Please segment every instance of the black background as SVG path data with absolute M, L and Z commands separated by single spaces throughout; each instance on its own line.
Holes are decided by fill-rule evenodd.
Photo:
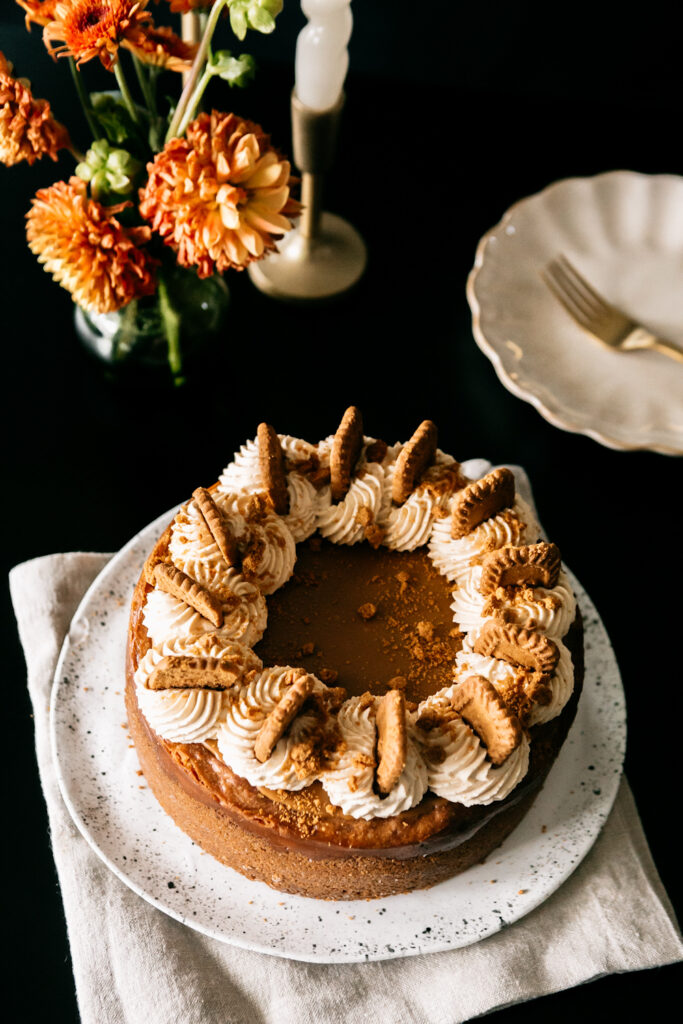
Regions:
M 680 800 L 678 636 L 681 605 L 674 586 L 680 578 L 680 460 L 648 452 L 619 452 L 550 426 L 533 408 L 506 392 L 473 339 L 464 286 L 478 240 L 513 202 L 559 178 L 617 169 L 682 173 L 683 81 L 679 5 L 658 0 L 634 9 L 614 3 L 479 2 L 475 7 L 445 0 L 421 3 L 355 0 L 347 97 L 335 167 L 327 178 L 325 206 L 354 222 L 369 245 L 368 270 L 356 290 L 331 305 L 296 309 L 260 296 L 244 273 L 227 277 L 233 300 L 227 335 L 191 376 L 182 396 L 115 386 L 85 357 L 73 332 L 71 299 L 46 276 L 25 246 L 23 216 L 36 189 L 72 173 L 70 159 L 0 170 L 3 404 L 6 570 L 24 559 L 61 550 L 116 550 L 150 521 L 216 475 L 263 418 L 281 431 L 314 440 L 333 431 L 347 404 L 361 406 L 368 432 L 392 441 L 407 438 L 425 416 L 439 423 L 441 447 L 462 459 L 477 456 L 524 465 L 531 477 L 542 522 L 593 599 L 609 632 L 622 670 L 630 722 L 626 769 L 660 875 L 675 905 L 679 896 L 680 846 L 675 839 Z M 66 933 L 36 766 L 24 667 L 6 587 L 4 593 L 10 663 L 5 676 L 5 918 L 13 952 L 4 991 L 26 1020 L 77 1021 Z M 288 0 L 274 36 L 244 42 L 260 63 L 256 81 L 245 91 L 214 90 L 212 102 L 262 123 L 277 145 L 289 152 L 289 108 L 295 38 L 303 23 L 298 3 Z M 678 967 L 621 975 L 494 1014 L 502 1022 L 597 1019 L 607 1005 L 614 1015 L 651 1013 L 673 996 Z M 2 0 L 0 47 L 85 148 L 88 143 L 64 62 L 55 65 L 44 53 L 39 28 L 27 35 L 19 7 Z M 205 402 L 211 434 L 201 439 L 179 426 L 185 402 Z M 104 71 L 88 66 L 91 87 L 112 87 Z

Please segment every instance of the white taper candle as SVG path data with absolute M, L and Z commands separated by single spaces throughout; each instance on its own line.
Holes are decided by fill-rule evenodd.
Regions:
M 309 20 L 298 36 L 295 61 L 295 92 L 300 101 L 309 108 L 320 111 L 333 107 L 339 98 L 347 72 L 349 60 L 347 45 L 351 35 L 353 20 L 350 6 L 352 0 L 302 0 L 301 5 L 303 12 Z

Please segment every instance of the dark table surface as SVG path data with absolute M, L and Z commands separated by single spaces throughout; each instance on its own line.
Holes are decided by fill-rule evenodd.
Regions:
M 407 437 L 425 416 L 438 422 L 441 447 L 463 460 L 475 456 L 524 465 L 531 477 L 542 522 L 599 609 L 621 666 L 628 711 L 626 770 L 660 876 L 676 906 L 680 893 L 680 846 L 671 835 L 672 802 L 680 808 L 676 727 L 666 719 L 680 715 L 680 669 L 673 668 L 681 610 L 674 585 L 680 578 L 680 460 L 646 451 L 620 452 L 551 426 L 529 405 L 507 393 L 473 339 L 465 285 L 477 242 L 513 202 L 559 178 L 625 168 L 650 173 L 682 173 L 681 122 L 683 83 L 671 3 L 651 2 L 631 21 L 618 4 L 579 4 L 551 23 L 546 4 L 491 3 L 463 12 L 448 0 L 422 5 L 356 2 L 347 97 L 336 163 L 328 178 L 325 205 L 355 223 L 368 244 L 368 268 L 356 290 L 324 307 L 288 307 L 261 296 L 244 273 L 228 277 L 232 300 L 228 331 L 189 377 L 183 393 L 163 394 L 113 384 L 85 356 L 73 332 L 71 299 L 44 274 L 26 247 L 22 219 L 35 190 L 71 173 L 68 159 L 0 170 L 6 498 L 10 507 L 4 552 L 6 568 L 33 556 L 68 550 L 114 551 L 156 516 L 212 480 L 263 418 L 281 431 L 314 440 L 333 431 L 346 404 L 361 406 L 368 431 L 392 441 Z M 5 587 L 10 686 L 15 687 L 3 740 L 9 744 L 6 829 L 12 852 L 4 875 L 13 952 L 6 989 L 20 1000 L 23 1019 L 78 1020 L 66 933 L 36 765 L 24 666 Z M 605 1000 L 614 1014 L 648 1014 L 679 986 L 677 965 L 605 979 L 495 1014 L 499 1021 L 594 1018 Z M 289 95 L 293 82 L 293 44 L 302 22 L 298 4 L 289 3 L 276 35 L 253 42 L 260 68 L 255 82 L 242 93 L 214 92 L 213 103 L 261 122 L 281 148 L 289 150 Z M 19 9 L 2 4 L 0 47 L 87 145 L 64 64 L 55 65 L 43 54 L 39 30 L 25 34 Z M 211 432 L 199 445 L 190 432 L 174 430 L 185 404 L 207 400 Z

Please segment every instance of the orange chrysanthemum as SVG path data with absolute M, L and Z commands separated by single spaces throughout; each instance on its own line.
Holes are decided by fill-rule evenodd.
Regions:
M 49 52 L 54 56 L 73 56 L 79 65 L 97 57 L 108 70 L 117 62 L 118 50 L 124 40 L 136 37 L 142 25 L 151 21 L 151 15 L 145 10 L 148 0 L 58 0 L 55 9 L 55 18 L 44 27 L 43 38 Z M 54 42 L 62 42 L 61 47 L 53 48 Z
M 186 42 L 168 27 L 159 27 L 149 24 L 139 28 L 123 41 L 123 46 L 131 51 L 143 62 L 179 72 L 189 71 L 197 51 L 197 45 Z
M 186 139 L 172 139 L 148 166 L 149 178 L 140 195 L 140 213 L 177 253 L 178 264 L 187 267 L 196 266 L 199 278 L 230 268 L 241 269 L 275 249 L 277 240 L 292 227 L 291 219 L 299 214 L 301 205 L 290 197 L 290 164 L 277 153 L 260 126 L 232 115 L 214 111 L 210 116 L 205 112 L 189 125 Z
M 10 166 L 25 160 L 31 165 L 46 154 L 56 161 L 58 150 L 71 147 L 71 143 L 67 129 L 52 117 L 49 101 L 34 99 L 27 80 L 14 78 L 11 73 L 11 66 L 0 51 L 0 162 Z
M 151 233 L 148 228 L 124 228 L 114 216 L 130 203 L 106 207 L 88 197 L 86 183 L 73 176 L 68 182 L 59 182 L 38 192 L 27 215 L 27 237 L 30 248 L 54 279 L 69 291 L 77 303 L 87 311 L 100 313 L 116 311 L 136 298 L 152 294 L 156 288 L 155 269 L 157 264 L 140 245 L 148 240 Z
M 59 0 L 15 0 L 26 12 L 25 20 L 28 30 L 32 22 L 41 26 L 46 25 L 55 18 L 55 9 Z
M 170 0 L 170 10 L 174 13 L 189 13 L 193 11 L 212 6 L 215 0 Z

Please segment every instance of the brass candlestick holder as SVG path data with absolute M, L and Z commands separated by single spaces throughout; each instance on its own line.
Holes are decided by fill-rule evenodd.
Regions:
M 301 200 L 304 208 L 299 222 L 278 244 L 278 252 L 250 265 L 249 272 L 252 281 L 259 290 L 273 297 L 294 302 L 330 298 L 346 291 L 358 281 L 366 267 L 367 253 L 363 240 L 355 228 L 342 218 L 322 209 L 324 175 L 333 163 L 339 119 L 344 100 L 343 94 L 335 106 L 322 112 L 304 106 L 293 92 L 291 103 L 294 163 L 302 173 Z

